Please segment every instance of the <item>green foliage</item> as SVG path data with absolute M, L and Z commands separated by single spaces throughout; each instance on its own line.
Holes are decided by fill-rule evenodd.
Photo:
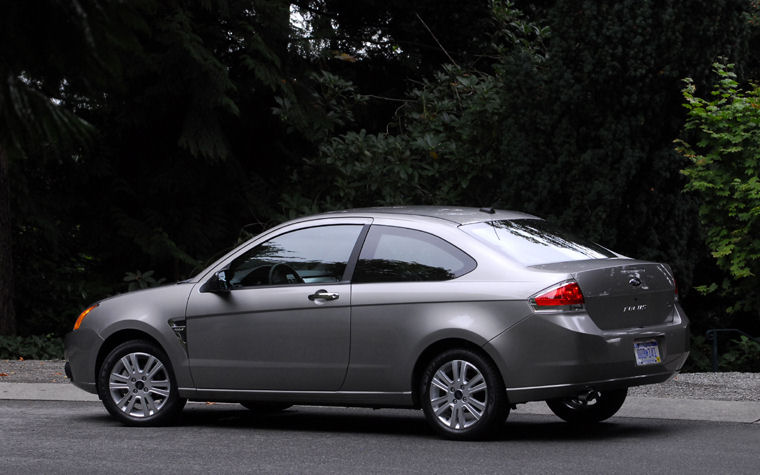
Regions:
M 504 89 L 517 89 L 504 103 L 514 114 L 506 119 L 514 142 L 505 144 L 502 154 L 514 164 L 503 193 L 509 203 L 526 203 L 523 207 L 557 221 L 566 227 L 582 230 L 590 237 L 624 254 L 671 263 L 683 293 L 688 294 L 695 266 L 701 257 L 702 237 L 697 224 L 695 198 L 681 193 L 683 179 L 678 171 L 685 165 L 672 149 L 672 140 L 681 129 L 683 116 L 680 106 L 680 79 L 687 74 L 702 83 L 708 75 L 714 56 L 738 54 L 747 31 L 741 15 L 726 15 L 725 11 L 741 11 L 744 0 L 708 1 L 677 1 L 629 0 L 614 2 L 589 2 L 547 2 L 551 36 L 548 42 L 547 61 L 535 71 L 526 71 L 520 63 L 507 62 Z M 531 176 L 532 181 L 520 180 L 520 176 Z
M 317 157 L 308 159 L 292 174 L 291 183 L 298 183 L 302 193 L 287 192 L 282 199 L 283 208 L 295 214 L 353 206 L 444 203 L 461 204 L 489 204 L 497 198 L 497 191 L 503 177 L 504 165 L 498 145 L 502 141 L 499 117 L 504 111 L 499 77 L 451 64 L 443 66 L 433 77 L 411 91 L 398 109 L 386 133 L 371 134 L 364 130 L 346 132 L 321 143 Z M 527 21 L 522 14 L 507 3 L 499 5 L 493 20 L 500 25 L 493 35 L 494 54 L 514 54 L 530 62 L 540 63 L 544 56 L 539 44 L 549 31 Z M 323 107 L 339 117 L 356 105 L 349 102 L 323 101 Z M 332 83 L 345 89 L 346 93 L 332 95 L 341 97 L 354 92 L 353 85 Z
M 708 98 L 697 97 L 693 80 L 687 78 L 683 94 L 688 115 L 685 127 L 689 142 L 679 140 L 677 150 L 691 161 L 690 165 L 682 171 L 689 180 L 685 189 L 698 195 L 700 199 L 699 215 L 707 234 L 707 243 L 719 267 L 727 273 L 727 278 L 720 282 L 703 287 L 704 292 L 719 289 L 734 296 L 735 302 L 727 311 L 750 311 L 758 315 L 760 300 L 757 289 L 760 285 L 760 176 L 760 87 L 754 86 L 746 90 L 740 89 L 732 66 L 715 63 L 715 69 L 718 79 Z
M 291 3 L 309 19 L 313 35 L 327 43 L 328 54 L 339 56 L 344 53 L 354 58 L 369 59 L 367 67 L 380 71 L 377 66 L 389 66 L 403 77 L 426 77 L 431 74 L 443 63 L 450 61 L 450 57 L 464 61 L 475 58 L 483 44 L 488 40 L 490 21 L 490 0 L 471 0 L 465 5 L 456 0 L 417 0 L 411 4 L 404 0 L 364 0 L 360 2 L 343 0 L 300 0 Z
M 487 136 L 494 131 L 488 122 L 487 109 L 495 104 L 496 89 L 493 78 L 449 66 L 435 76 L 434 81 L 426 81 L 423 87 L 414 90 L 397 117 L 400 134 L 369 134 L 365 131 L 348 132 L 323 143 L 318 158 L 306 160 L 305 167 L 295 172 L 292 181 L 310 184 L 306 191 L 313 193 L 316 199 L 307 201 L 299 207 L 294 203 L 292 194 L 284 195 L 284 207 L 301 211 L 314 210 L 317 206 L 328 209 L 357 205 L 389 205 L 405 203 L 461 203 L 469 200 L 470 180 L 477 175 L 483 180 L 494 165 L 494 154 L 488 152 L 492 138 Z
M 283 89 L 283 95 L 275 97 L 276 106 L 272 108 L 273 114 L 281 119 L 288 127 L 289 132 L 297 131 L 312 143 L 321 143 L 339 130 L 343 130 L 346 126 L 353 125 L 355 120 L 354 109 L 359 105 L 365 102 L 367 98 L 357 93 L 354 85 L 350 82 L 326 71 L 308 75 L 313 89 L 307 88 L 298 91 L 292 87 Z M 305 99 L 298 96 L 298 92 L 309 95 Z
M 18 336 L 0 336 L 0 359 L 17 359 L 21 358 L 25 359 L 42 360 L 63 359 L 64 355 L 63 340 L 51 334 L 42 336 L 38 335 L 34 335 L 26 337 Z
M 64 150 L 66 146 L 75 146 L 87 141 L 92 131 L 92 126 L 68 110 L 56 104 L 41 92 L 33 80 L 25 77 L 5 73 L 0 84 L 0 146 L 13 155 L 24 157 L 29 150 L 40 150 L 40 145 L 54 146 Z
M 124 270 L 148 267 L 171 279 L 182 279 L 206 257 L 235 240 L 241 223 L 258 222 L 264 228 L 273 214 L 270 188 L 279 187 L 276 177 L 288 161 L 281 152 L 287 148 L 278 142 L 283 135 L 278 119 L 271 114 L 274 94 L 282 94 L 286 50 L 278 49 L 289 33 L 287 5 L 277 0 L 248 1 L 222 0 L 213 2 L 153 1 L 128 2 L 83 0 L 87 34 L 79 32 L 80 18 L 62 22 L 48 15 L 48 9 L 16 3 L 0 6 L 5 46 L 0 68 L 9 64 L 24 72 L 9 76 L 23 92 L 29 89 L 29 115 L 37 121 L 23 122 L 16 115 L 4 115 L 13 127 L 0 127 L 0 133 L 26 142 L 23 125 L 29 122 L 31 131 L 40 126 L 62 124 L 58 138 L 43 137 L 24 149 L 27 160 L 15 160 L 10 168 L 12 223 L 18 333 L 66 332 L 78 311 L 92 301 L 125 290 Z M 74 125 L 89 123 L 86 143 L 55 114 L 44 115 L 47 109 L 67 115 Z M 70 44 L 84 34 L 87 48 Z M 60 18 L 59 2 L 45 2 Z M 23 25 L 40 32 L 30 39 Z M 3 103 L 2 113 L 19 109 Z M 96 62 L 96 71 L 80 66 Z M 68 60 L 59 62 L 53 52 Z M 145 284 L 138 278 L 128 284 Z M 59 23 L 71 28 L 62 32 Z
M 128 283 L 128 291 L 143 289 L 160 286 L 165 282 L 165 278 L 156 279 L 153 277 L 154 271 L 150 270 L 145 272 L 138 270 L 134 272 L 126 272 L 123 281 Z
M 719 368 L 725 371 L 732 371 L 755 372 L 760 371 L 760 342 L 750 339 L 745 336 L 741 336 L 739 340 L 732 340 L 727 351 L 721 355 L 719 362 Z
M 702 335 L 691 335 L 690 351 L 689 356 L 681 371 L 687 373 L 694 372 L 712 372 L 712 344 Z
M 739 339 L 721 340 L 718 351 L 718 371 L 730 371 L 753 372 L 760 371 L 760 342 L 742 335 Z M 689 357 L 682 371 L 687 372 L 709 372 L 713 371 L 712 359 L 713 343 L 700 334 L 691 337 L 691 347 Z

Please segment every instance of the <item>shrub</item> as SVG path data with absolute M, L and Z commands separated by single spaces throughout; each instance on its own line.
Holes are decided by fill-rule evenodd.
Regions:
M 38 360 L 63 359 L 63 342 L 61 338 L 56 337 L 52 334 L 48 334 L 43 336 L 35 335 L 25 337 L 19 336 L 0 336 L 0 359 L 33 359 Z
M 757 238 L 760 233 L 760 182 L 758 162 L 760 151 L 760 86 L 753 86 L 746 90 L 740 88 L 732 66 L 714 63 L 715 71 L 719 78 L 708 99 L 697 97 L 695 85 L 689 78 L 683 91 L 688 117 L 685 127 L 689 142 L 679 140 L 677 150 L 691 161 L 690 165 L 682 172 L 689 180 L 686 189 L 698 195 L 701 200 L 699 214 L 707 235 L 707 243 L 719 268 L 727 273 L 726 279 L 700 288 L 704 293 L 720 289 L 724 294 L 733 296 L 735 303 L 728 308 L 727 312 L 746 311 L 756 314 L 760 299 L 756 290 L 760 281 L 760 242 Z

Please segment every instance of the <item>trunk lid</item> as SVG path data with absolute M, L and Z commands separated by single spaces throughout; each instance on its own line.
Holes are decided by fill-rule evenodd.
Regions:
M 585 305 L 589 315 L 601 330 L 606 330 L 651 326 L 671 322 L 674 316 L 675 296 L 675 281 L 669 267 L 664 264 L 628 259 L 595 259 L 589 260 L 555 263 L 532 266 L 534 269 L 571 274 L 578 284 L 584 297 Z

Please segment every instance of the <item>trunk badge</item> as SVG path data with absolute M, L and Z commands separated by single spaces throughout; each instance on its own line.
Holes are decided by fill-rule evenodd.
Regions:
M 628 283 L 632 286 L 635 287 L 639 287 L 641 284 L 641 280 L 638 278 L 634 277 L 630 279 Z
M 643 311 L 647 310 L 647 304 L 641 304 L 639 305 L 624 306 L 623 309 L 623 313 L 630 312 L 636 312 Z

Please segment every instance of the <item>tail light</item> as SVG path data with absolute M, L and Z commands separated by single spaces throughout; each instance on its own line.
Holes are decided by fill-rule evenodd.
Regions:
M 676 282 L 675 278 L 673 279 L 674 283 L 674 300 L 677 301 L 679 300 L 679 293 L 677 281 Z
M 566 281 L 558 284 L 542 291 L 530 298 L 531 305 L 537 310 L 578 310 L 583 308 L 584 298 L 578 283 L 574 281 Z

